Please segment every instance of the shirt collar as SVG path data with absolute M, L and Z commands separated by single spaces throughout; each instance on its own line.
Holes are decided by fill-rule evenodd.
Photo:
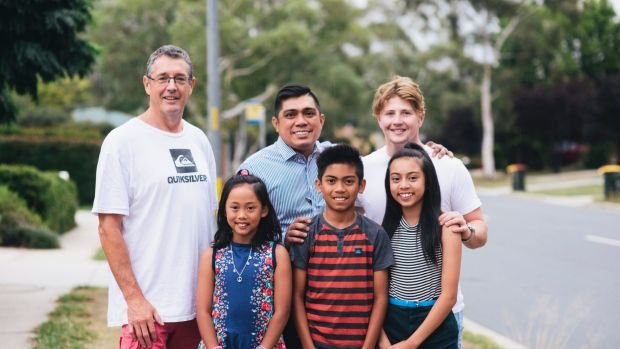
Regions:
M 303 156 L 284 142 L 282 138 L 278 137 L 277 141 L 275 143 L 276 148 L 278 152 L 279 152 L 283 159 L 288 160 L 294 157 L 299 154 L 299 155 Z M 320 143 L 316 140 L 312 154 L 312 156 L 317 155 L 321 151 L 320 147 Z

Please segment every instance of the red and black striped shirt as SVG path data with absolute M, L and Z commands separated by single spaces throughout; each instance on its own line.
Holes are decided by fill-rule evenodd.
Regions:
M 374 299 L 374 272 L 388 268 L 393 262 L 390 240 L 381 226 L 359 214 L 355 223 L 346 229 L 337 229 L 328 224 L 321 214 L 313 219 L 308 237 L 303 244 L 290 247 L 294 266 L 306 270 L 305 310 L 314 344 L 323 348 L 360 348 L 364 342 Z

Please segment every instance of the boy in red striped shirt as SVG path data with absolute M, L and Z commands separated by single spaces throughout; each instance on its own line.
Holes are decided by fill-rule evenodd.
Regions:
M 393 262 L 392 250 L 388 236 L 380 225 L 356 212 L 354 206 L 358 194 L 364 190 L 363 167 L 358 151 L 347 145 L 337 145 L 323 151 L 317 160 L 318 174 L 315 187 L 323 196 L 326 206 L 325 211 L 312 219 L 308 235 L 303 244 L 291 246 L 291 254 L 294 267 L 294 314 L 297 330 L 304 349 L 361 348 L 374 349 L 379 336 L 387 307 L 388 268 Z

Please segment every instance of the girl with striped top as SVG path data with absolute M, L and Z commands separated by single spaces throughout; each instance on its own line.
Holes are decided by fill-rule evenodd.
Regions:
M 389 163 L 385 179 L 385 187 L 387 196 L 386 211 L 382 225 L 390 237 L 394 254 L 394 264 L 390 270 L 388 310 L 379 344 L 380 348 L 458 348 L 458 329 L 456 321 L 451 310 L 456 301 L 460 269 L 461 251 L 460 234 L 454 234 L 447 228 L 439 225 L 438 218 L 440 214 L 440 190 L 436 173 L 430 158 L 423 148 L 411 142 L 403 149 L 394 154 Z

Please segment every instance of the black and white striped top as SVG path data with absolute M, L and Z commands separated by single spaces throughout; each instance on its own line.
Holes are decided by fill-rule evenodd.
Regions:
M 425 260 L 421 242 L 421 236 L 418 225 L 413 226 L 409 225 L 403 217 L 391 240 L 394 256 L 394 263 L 390 270 L 389 296 L 392 297 L 405 300 L 420 301 L 438 298 L 441 292 L 441 279 L 442 257 L 440 248 L 436 251 L 438 263 L 437 265 Z

